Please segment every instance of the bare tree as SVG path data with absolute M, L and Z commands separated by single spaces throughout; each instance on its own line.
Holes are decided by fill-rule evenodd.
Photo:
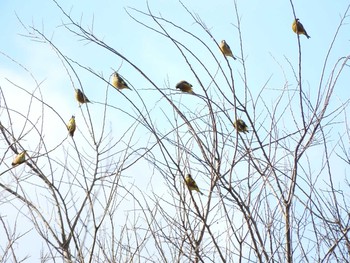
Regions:
M 44 83 L 38 81 L 28 68 L 12 60 L 33 78 L 34 87 L 29 88 L 7 78 L 8 84 L 29 102 L 25 110 L 19 111 L 11 107 L 5 90 L 0 93 L 1 119 L 0 130 L 3 152 L 0 165 L 5 168 L 0 174 L 1 199 L 0 204 L 2 262 L 27 260 L 32 255 L 19 255 L 15 246 L 25 236 L 32 236 L 41 246 L 41 261 L 94 262 L 310 262 L 350 261 L 348 193 L 349 183 L 345 175 L 335 174 L 334 167 L 340 165 L 349 166 L 349 138 L 347 116 L 349 100 L 335 100 L 334 90 L 338 88 L 339 79 L 348 73 L 350 53 L 340 57 L 332 65 L 329 58 L 340 29 L 344 27 L 350 6 L 344 12 L 325 59 L 318 86 L 305 89 L 301 43 L 298 36 L 298 65 L 293 64 L 287 56 L 283 62 L 275 61 L 280 67 L 282 76 L 278 87 L 271 88 L 269 78 L 256 94 L 251 91 L 237 2 L 234 3 L 237 20 L 236 27 L 240 41 L 240 75 L 234 71 L 230 59 L 219 52 L 220 41 L 216 39 L 202 18 L 182 4 L 183 14 L 191 18 L 198 31 L 193 32 L 160 15 L 154 14 L 150 5 L 146 10 L 126 9 L 131 19 L 147 30 L 167 40 L 183 59 L 185 66 L 197 80 L 193 93 L 180 93 L 168 79 L 160 84 L 137 64 L 97 36 L 93 30 L 85 27 L 54 1 L 65 18 L 61 26 L 81 42 L 95 46 L 121 60 L 121 68 L 126 65 L 139 74 L 145 89 L 122 76 L 132 89 L 133 96 L 114 88 L 110 80 L 111 73 L 101 73 L 73 57 L 67 56 L 53 40 L 35 26 L 27 27 L 25 36 L 51 48 L 61 63 L 71 84 L 72 93 L 78 88 L 88 96 L 88 90 L 81 76 L 83 72 L 105 87 L 103 100 L 77 106 L 77 132 L 71 138 L 66 130 L 67 117 L 60 110 L 47 103 L 42 93 Z M 57 143 L 53 144 L 46 139 L 46 118 L 57 124 Z M 186 174 L 191 174 L 205 195 L 201 196 L 187 187 L 185 181 Z M 24 150 L 28 150 L 25 163 L 12 167 L 8 160 Z M 245 133 L 233 127 L 241 119 L 247 124 L 249 132 Z M 185 43 L 184 38 L 193 43 L 207 56 L 204 62 L 195 49 Z M 117 131 L 109 127 L 111 120 L 124 119 Z M 28 224 L 28 233 L 17 232 L 18 224 Z M 151 94 L 158 103 L 150 105 L 145 100 L 146 94 Z M 115 94 L 122 102 L 118 106 L 110 101 Z M 339 128 L 336 137 L 332 129 L 335 123 Z M 11 210 L 17 212 L 17 217 L 5 213 Z M 291 8 L 295 17 L 294 7 L 291 0 Z

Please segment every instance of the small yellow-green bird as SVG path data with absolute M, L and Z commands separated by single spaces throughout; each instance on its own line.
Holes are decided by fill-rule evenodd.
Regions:
M 182 92 L 193 93 L 194 93 L 192 87 L 192 85 L 186 81 L 183 80 L 181 81 L 178 83 L 177 82 L 176 89 L 180 89 Z
M 75 136 L 74 135 L 74 131 L 75 133 L 76 127 L 75 117 L 73 114 L 71 118 L 67 124 L 67 128 L 71 137 Z
M 198 192 L 203 195 L 203 194 L 199 189 L 195 181 L 191 176 L 190 174 L 187 174 L 185 178 L 185 181 L 187 186 L 191 191 L 194 190 Z
M 18 165 L 24 163 L 22 162 L 26 162 L 25 161 L 26 150 L 24 150 L 24 151 L 18 154 L 14 159 L 12 163 L 12 166 Z
M 86 103 L 90 103 L 90 101 L 83 92 L 79 89 L 75 89 L 75 97 L 78 102 L 82 104 Z
M 304 34 L 309 40 L 310 36 L 307 33 L 305 29 L 301 23 L 300 23 L 298 18 L 296 18 L 293 22 L 292 26 L 292 30 L 297 34 Z
M 219 46 L 220 46 L 220 49 L 225 56 L 231 56 L 235 61 L 236 59 L 236 58 L 233 54 L 231 50 L 229 45 L 227 44 L 225 40 L 222 40 Z
M 127 84 L 120 76 L 117 72 L 114 72 L 112 76 L 112 83 L 113 87 L 114 87 L 118 89 L 129 89 L 131 90 L 131 88 L 129 88 Z
M 248 127 L 242 119 L 237 119 L 233 124 L 234 128 L 239 132 L 241 132 L 245 133 L 249 132 L 248 129 Z

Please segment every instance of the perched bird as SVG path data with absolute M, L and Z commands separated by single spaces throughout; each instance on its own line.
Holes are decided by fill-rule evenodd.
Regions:
M 293 23 L 292 26 L 292 30 L 297 34 L 304 34 L 309 40 L 310 36 L 307 33 L 305 29 L 301 23 L 300 23 L 298 18 L 296 18 Z
M 76 127 L 75 117 L 73 114 L 71 118 L 67 124 L 67 128 L 71 137 L 75 136 L 74 135 L 74 131 L 75 133 Z
M 238 132 L 242 132 L 245 133 L 249 132 L 248 129 L 248 127 L 242 119 L 237 119 L 233 124 L 233 125 Z
M 82 104 L 86 103 L 90 103 L 89 99 L 86 96 L 80 89 L 75 89 L 75 97 L 78 102 Z
M 195 181 L 191 176 L 190 174 L 187 174 L 185 178 L 185 181 L 187 186 L 191 191 L 194 190 L 198 192 L 203 195 L 203 194 L 199 189 Z
M 181 81 L 178 83 L 177 82 L 176 89 L 180 89 L 182 92 L 193 93 L 194 93 L 192 87 L 192 85 L 186 81 L 183 80 Z
M 219 46 L 220 46 L 220 49 L 225 56 L 231 56 L 232 58 L 236 60 L 236 58 L 233 54 L 231 50 L 229 45 L 227 44 L 225 40 L 222 40 Z
M 25 162 L 26 149 L 25 151 L 24 149 L 24 151 L 18 154 L 14 159 L 12 163 L 12 166 L 18 165 L 24 162 Z
M 112 76 L 112 84 L 115 88 L 120 89 L 129 89 L 131 90 L 131 88 L 129 88 L 127 84 L 120 76 L 117 72 L 114 72 Z

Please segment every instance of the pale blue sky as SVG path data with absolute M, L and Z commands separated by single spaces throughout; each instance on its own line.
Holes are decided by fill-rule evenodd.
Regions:
M 33 25 L 44 32 L 67 55 L 77 59 L 105 75 L 110 74 L 110 67 L 117 68 L 120 64 L 120 59 L 90 44 L 86 46 L 60 26 L 62 21 L 66 21 L 52 1 L 2 1 L 0 5 L 3 13 L 0 19 L 3 29 L 3 40 L 0 44 L 0 50 L 31 69 L 39 80 L 45 79 L 49 82 L 51 77 L 64 76 L 58 60 L 48 56 L 54 55 L 48 47 L 32 41 L 20 35 L 26 33 L 15 16 L 16 13 L 26 27 Z M 146 5 L 144 1 L 104 1 L 103 4 L 89 1 L 83 2 L 78 1 L 74 3 L 62 3 L 63 8 L 77 21 L 81 20 L 83 26 L 93 27 L 96 35 L 137 64 L 160 84 L 168 75 L 172 85 L 180 79 L 186 79 L 195 85 L 195 80 L 172 43 L 137 24 L 129 18 L 124 9 L 129 6 L 144 10 Z M 270 54 L 290 73 L 289 67 L 284 58 L 285 55 L 296 67 L 298 58 L 297 53 L 296 37 L 290 29 L 293 18 L 289 1 L 237 1 L 241 20 L 244 51 L 247 61 L 250 90 L 259 89 L 273 73 L 272 83 L 280 81 L 281 72 L 278 65 L 274 62 Z M 303 69 L 306 81 L 312 85 L 317 84 L 321 67 L 339 21 L 339 16 L 343 13 L 348 1 L 328 2 L 310 1 L 306 2 L 296 1 L 295 6 L 297 14 L 312 38 L 308 40 L 303 36 L 301 37 L 303 53 Z M 204 4 L 200 1 L 183 1 L 190 11 L 194 11 L 201 17 L 217 40 L 226 39 L 237 56 L 241 57 L 237 31 L 233 25 L 237 24 L 232 1 L 222 1 L 214 4 Z M 176 22 L 190 31 L 197 33 L 216 51 L 213 43 L 193 22 L 177 1 L 148 1 L 155 14 L 159 13 L 166 18 Z M 345 28 L 343 28 L 336 46 L 330 59 L 332 64 L 340 56 L 345 55 L 349 45 Z M 137 75 L 125 62 L 120 72 L 137 87 Z M 85 77 L 91 87 L 86 87 L 88 96 L 95 98 L 99 95 L 93 94 L 99 84 L 94 82 L 89 75 Z M 63 96 L 69 89 L 63 78 L 54 89 Z M 1 68 L 18 70 L 12 62 L 2 58 Z M 207 54 L 200 46 L 196 53 L 205 60 Z M 237 72 L 242 72 L 239 62 L 231 63 Z M 177 35 L 185 41 L 184 36 Z
M 144 1 L 104 1 L 103 4 L 89 1 L 83 2 L 78 1 L 74 3 L 62 3 L 63 8 L 72 15 L 75 21 L 81 20 L 84 26 L 91 26 L 94 18 L 94 32 L 107 43 L 139 65 L 153 76 L 157 76 L 161 82 L 168 73 L 170 80 L 175 82 L 186 74 L 187 70 L 178 65 L 183 62 L 173 45 L 163 38 L 133 22 L 124 11 L 125 7 L 129 6 L 144 10 L 146 5 Z M 111 67 L 119 65 L 120 59 L 112 57 L 107 53 L 89 45 L 85 47 L 63 29 L 59 27 L 63 18 L 62 14 L 51 1 L 2 1 L 1 6 L 3 13 L 0 19 L 3 26 L 3 33 L 5 41 L 1 42 L 0 49 L 25 65 L 29 65 L 36 75 L 47 77 L 38 56 L 45 56 L 50 52 L 41 45 L 31 41 L 19 35 L 25 33 L 15 15 L 15 12 L 26 26 L 33 25 L 47 34 L 69 56 L 74 54 L 81 61 L 107 74 Z M 255 80 L 257 85 L 262 85 L 271 74 L 276 75 L 277 65 L 273 61 L 270 52 L 282 65 L 286 65 L 283 56 L 288 57 L 292 63 L 297 63 L 297 54 L 296 37 L 290 28 L 293 17 L 289 1 L 258 1 L 238 1 L 238 6 L 241 19 L 244 49 L 245 54 L 248 58 L 249 73 Z M 344 10 L 348 1 L 324 2 L 314 1 L 295 1 L 295 6 L 297 15 L 308 31 L 312 39 L 301 38 L 303 46 L 304 56 L 303 64 L 307 80 L 312 82 L 315 68 L 321 66 L 339 20 L 339 16 Z M 237 24 L 232 1 L 221 1 L 212 5 L 204 4 L 200 1 L 184 1 L 190 11 L 194 11 L 202 18 L 218 41 L 225 38 L 235 53 L 239 56 L 238 36 L 237 32 L 232 24 Z M 198 27 L 192 24 L 192 20 L 184 11 L 177 1 L 148 1 L 155 14 L 159 13 L 166 18 L 175 21 L 192 32 L 198 31 Z M 346 51 L 347 46 L 338 46 L 335 52 L 341 55 Z M 14 66 L 3 58 L 2 65 L 8 69 Z M 52 68 L 45 60 L 45 68 Z M 126 78 L 131 79 L 133 74 L 131 71 Z M 347 35 L 343 33 L 340 37 L 346 40 Z M 205 37 L 204 33 L 200 30 L 199 35 Z M 95 52 L 86 54 L 86 50 Z M 208 43 L 214 47 L 208 38 Z M 124 63 L 124 68 L 129 67 Z M 92 92 L 90 88 L 88 94 Z

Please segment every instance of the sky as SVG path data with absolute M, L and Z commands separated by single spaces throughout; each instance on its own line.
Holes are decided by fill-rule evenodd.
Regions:
M 54 50 L 48 45 L 32 37 L 33 28 L 39 30 L 66 55 L 107 78 L 116 69 L 139 93 L 145 103 L 153 110 L 155 123 L 166 131 L 169 126 L 164 121 L 164 115 L 173 113 L 163 113 L 159 111 L 163 104 L 159 94 L 153 90 L 151 85 L 134 69 L 115 55 L 81 39 L 68 31 L 64 25 L 69 22 L 53 1 L 43 0 L 21 1 L 17 0 L 4 0 L 0 2 L 2 33 L 3 37 L 0 43 L 0 85 L 9 106 L 25 114 L 29 108 L 29 102 L 25 92 L 15 87 L 19 86 L 30 92 L 37 88 L 36 80 L 40 85 L 43 98 L 63 118 L 59 118 L 50 110 L 45 111 L 45 137 L 51 150 L 67 137 L 61 132 L 71 115 L 75 115 L 78 123 L 78 134 L 85 135 L 88 129 L 82 124 L 83 120 L 82 112 L 73 97 L 74 88 L 79 86 L 77 80 L 73 79 L 74 87 Z M 177 0 L 157 0 L 81 1 L 58 1 L 64 11 L 84 27 L 92 29 L 95 35 L 136 64 L 158 85 L 175 94 L 173 99 L 178 103 L 187 104 L 190 109 L 198 105 L 193 99 L 168 90 L 167 82 L 173 89 L 178 81 L 184 79 L 192 83 L 195 91 L 199 84 L 194 76 L 185 64 L 183 57 L 169 40 L 135 22 L 128 14 L 154 27 L 156 26 L 151 20 L 131 8 L 147 12 L 147 2 L 154 14 L 161 16 L 185 28 L 205 41 L 223 65 L 225 61 L 215 44 L 208 36 L 194 21 Z M 290 64 L 297 70 L 298 57 L 297 38 L 290 28 L 294 18 L 290 1 L 244 1 L 237 0 L 238 11 L 241 27 L 243 49 L 247 67 L 248 85 L 250 92 L 257 94 L 268 81 L 267 90 L 283 89 L 285 75 L 289 80 L 293 80 L 293 73 Z M 294 1 L 296 14 L 312 38 L 300 37 L 303 54 L 303 85 L 314 100 L 317 94 L 312 92 L 320 83 L 320 77 L 326 56 L 341 18 L 350 2 L 345 0 L 333 1 Z M 198 0 L 183 0 L 183 4 L 203 20 L 217 42 L 225 39 L 237 57 L 242 58 L 236 15 L 233 1 L 226 0 L 204 3 Z M 104 101 L 107 86 L 104 82 L 82 69 L 77 69 L 84 91 L 94 104 L 90 106 L 93 121 L 99 122 L 103 107 L 96 107 Z M 345 25 L 339 32 L 339 36 L 332 50 L 326 70 L 326 81 L 334 65 L 340 57 L 349 55 L 350 45 L 349 25 Z M 178 30 L 168 27 L 171 34 L 194 50 L 199 58 L 211 70 L 215 71 L 215 66 L 205 48 Z M 107 117 L 107 122 L 116 137 L 122 137 L 134 121 L 118 110 L 111 110 Z M 124 97 L 110 88 L 108 92 L 108 103 L 137 116 L 126 98 L 132 98 L 139 103 L 134 91 L 123 91 Z M 349 77 L 341 77 L 335 93 L 340 102 L 345 102 L 350 96 Z M 243 72 L 242 63 L 238 60 L 229 62 L 237 78 L 236 82 L 237 92 L 243 94 L 243 82 L 239 79 Z M 34 103 L 31 109 L 31 117 L 35 120 L 40 119 L 41 106 Z M 37 146 L 31 141 L 25 141 L 23 145 L 34 154 Z M 136 180 L 132 178 L 143 168 L 137 166 L 128 173 L 131 183 Z M 13 124 L 16 130 L 22 131 L 23 118 Z M 267 103 L 274 104 L 275 96 L 264 98 Z M 208 187 L 209 183 L 198 178 L 200 186 Z M 137 138 L 143 138 L 144 130 L 136 131 Z M 9 163 L 13 157 L 9 152 L 5 160 Z M 78 141 L 79 146 L 86 150 L 84 141 Z M 206 86 L 210 81 L 206 76 L 202 78 Z M 287 83 L 295 88 L 296 81 Z M 159 190 L 167 193 L 163 186 Z M 0 172 L 6 169 L 2 164 Z M 140 187 L 148 185 L 141 182 Z
M 25 37 L 28 33 L 21 24 L 28 28 L 33 26 L 42 31 L 68 56 L 77 57 L 83 63 L 106 75 L 110 74 L 111 68 L 119 68 L 121 60 L 90 44 L 85 43 L 68 33 L 61 25 L 65 18 L 52 1 L 34 1 L 24 3 L 19 1 L 2 1 L 1 7 L 4 11 L 1 19 L 2 24 L 9 25 L 2 29 L 6 40 L 1 42 L 0 50 L 30 69 L 40 82 L 44 80 L 45 89 L 51 94 L 64 98 L 71 88 L 65 79 L 65 72 L 58 67 L 59 61 L 52 50 L 45 45 Z M 83 4 L 78 1 L 74 3 L 63 2 L 62 7 L 77 21 L 81 21 L 82 25 L 94 29 L 95 34 L 132 61 L 136 63 L 160 84 L 168 77 L 172 85 L 185 78 L 192 83 L 196 81 L 188 70 L 180 66 L 183 61 L 169 41 L 135 23 L 126 13 L 129 6 L 145 11 L 146 1 L 138 1 L 104 1 L 103 5 L 89 1 Z M 294 66 L 297 61 L 297 53 L 296 38 L 290 29 L 293 18 L 289 1 L 249 1 L 238 1 L 239 14 L 241 19 L 244 53 L 249 67 L 248 76 L 253 79 L 251 90 L 260 89 L 272 74 L 271 84 L 278 82 L 281 71 L 277 62 L 283 66 L 288 67 L 284 57 L 288 58 Z M 310 1 L 306 4 L 297 0 L 294 4 L 298 16 L 309 32 L 311 39 L 301 38 L 304 59 L 303 70 L 307 76 L 318 75 L 338 24 L 340 16 L 346 7 L 348 1 L 338 1 L 334 3 Z M 241 57 L 237 30 L 234 28 L 237 23 L 233 3 L 229 1 L 219 1 L 214 7 L 202 4 L 201 1 L 185 1 L 184 4 L 203 19 L 217 41 L 225 38 L 237 56 Z M 177 1 L 149 1 L 149 6 L 153 9 L 155 14 L 160 14 L 169 20 L 178 21 L 180 25 L 191 31 L 199 30 Z M 348 43 L 346 34 L 342 28 L 340 38 L 345 41 L 338 41 L 331 60 L 331 66 L 347 47 L 342 43 Z M 19 73 L 18 66 L 2 56 L 2 78 L 8 74 Z M 100 93 L 97 87 L 100 83 L 94 83 L 90 76 L 86 76 L 84 85 L 88 86 L 87 93 L 95 99 Z M 133 85 L 137 86 L 138 76 L 125 62 L 121 71 L 122 75 L 133 81 Z M 311 86 L 317 83 L 318 78 L 308 77 L 306 81 Z M 75 103 L 73 101 L 68 103 L 69 112 L 74 111 Z M 206 59 L 206 53 L 199 48 L 198 53 L 201 58 Z M 237 65 L 236 73 L 242 69 Z M 199 32 L 200 36 L 205 37 L 205 33 Z M 28 77 L 22 71 L 20 75 Z M 210 43 L 214 50 L 214 44 Z

